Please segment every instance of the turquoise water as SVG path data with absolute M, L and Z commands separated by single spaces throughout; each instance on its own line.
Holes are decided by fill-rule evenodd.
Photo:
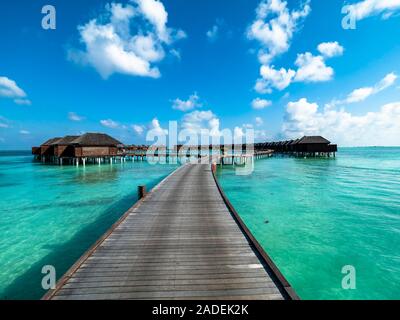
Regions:
M 57 272 L 57 277 L 61 277 L 68 268 L 132 205 L 137 201 L 137 185 L 145 185 L 150 189 L 177 166 L 167 165 L 151 165 L 141 162 L 98 166 L 94 165 L 83 167 L 44 165 L 32 162 L 32 156 L 22 152 L 0 152 L 0 299 L 38 299 L 46 292 L 41 287 L 41 270 L 44 265 L 53 265 Z
M 247 176 L 236 176 L 229 165 L 218 171 L 218 175 L 224 190 L 246 223 L 303 299 L 400 299 L 400 148 L 351 148 L 341 149 L 336 159 L 303 159 L 284 157 L 275 157 L 256 161 L 254 174 Z M 171 172 L 176 166 L 156 166 L 141 162 L 109 165 L 80 167 L 43 165 L 32 161 L 32 157 L 28 153 L 0 152 L 0 299 L 16 299 L 40 298 L 44 292 L 41 288 L 41 268 L 45 265 L 55 265 L 58 278 L 137 200 L 136 185 L 146 184 L 149 189 Z M 356 290 L 343 290 L 341 286 L 342 277 L 341 268 L 346 265 L 353 265 L 356 269 Z
M 336 159 L 304 159 L 284 157 L 275 157 L 256 161 L 254 174 L 247 176 L 236 176 L 231 168 L 227 166 L 218 172 L 219 179 L 227 195 L 247 225 L 264 248 L 269 254 L 302 299 L 400 299 L 400 148 L 346 148 L 340 150 Z M 341 270 L 344 265 L 353 265 L 356 271 L 356 290 L 344 290 L 341 285 L 343 276 Z

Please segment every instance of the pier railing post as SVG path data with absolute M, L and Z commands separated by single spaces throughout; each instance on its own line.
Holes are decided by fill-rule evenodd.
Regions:
M 142 186 L 138 186 L 138 198 L 139 200 L 143 198 L 146 194 L 147 193 L 146 190 L 146 186 L 140 185 Z

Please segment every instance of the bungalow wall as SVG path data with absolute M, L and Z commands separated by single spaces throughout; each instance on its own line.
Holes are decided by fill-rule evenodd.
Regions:
M 335 152 L 337 151 L 337 147 L 336 145 L 320 144 L 298 144 L 296 145 L 295 146 L 294 151 L 299 152 Z
M 58 157 L 61 157 L 63 153 L 67 147 L 68 146 L 59 145 L 57 146 L 55 146 L 54 149 L 54 155 Z
M 113 156 L 117 156 L 118 152 L 118 148 L 116 147 L 92 147 L 86 146 L 88 147 L 75 147 L 74 150 L 75 157 L 100 157 Z
M 35 155 L 40 155 L 41 153 L 41 148 L 39 147 L 32 147 L 32 154 Z
M 40 147 L 40 155 L 53 156 L 54 154 L 54 146 L 49 146 L 45 145 Z
M 74 151 L 74 147 L 70 145 L 57 145 L 59 146 L 55 146 L 55 150 L 54 152 L 57 157 L 73 157 L 75 156 Z

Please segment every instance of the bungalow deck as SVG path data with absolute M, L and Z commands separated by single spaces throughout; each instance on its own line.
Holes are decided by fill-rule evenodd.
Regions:
M 173 299 L 298 299 L 297 295 L 269 257 L 250 233 L 221 189 L 209 164 L 187 164 L 176 170 L 136 204 L 61 278 L 56 287 L 45 295 L 43 299 Z

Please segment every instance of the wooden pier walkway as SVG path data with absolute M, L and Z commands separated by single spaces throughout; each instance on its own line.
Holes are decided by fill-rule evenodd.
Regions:
M 253 299 L 257 300 L 272 299 L 297 299 L 297 296 L 280 272 L 248 231 L 221 190 L 211 170 L 210 165 L 200 164 L 188 164 L 179 168 L 164 180 L 125 214 L 59 281 L 56 288 L 48 292 L 43 299 L 212 299 Z

